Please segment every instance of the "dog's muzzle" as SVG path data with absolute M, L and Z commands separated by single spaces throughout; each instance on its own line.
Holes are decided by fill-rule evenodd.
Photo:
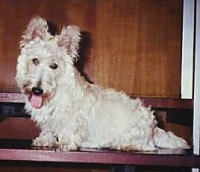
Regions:
M 40 95 L 42 95 L 44 91 L 42 91 L 44 90 L 38 87 L 33 87 L 32 89 L 32 93 L 39 96 Z

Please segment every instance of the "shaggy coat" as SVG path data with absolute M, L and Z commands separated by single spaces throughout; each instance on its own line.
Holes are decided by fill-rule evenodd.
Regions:
M 131 99 L 124 93 L 115 91 L 114 89 L 107 89 L 97 85 L 89 83 L 82 77 L 74 65 L 78 57 L 78 50 L 80 38 L 80 32 L 78 27 L 73 25 L 63 28 L 61 34 L 53 36 L 48 32 L 48 26 L 46 20 L 37 16 L 32 18 L 24 34 L 20 43 L 21 52 L 18 58 L 16 79 L 18 85 L 26 98 L 25 109 L 31 114 L 31 118 L 35 121 L 42 131 L 37 138 L 33 140 L 33 145 L 38 146 L 55 147 L 63 151 L 75 150 L 81 148 L 107 148 L 121 150 L 131 150 L 150 151 L 154 150 L 158 147 L 167 148 L 179 148 L 188 149 L 189 147 L 186 141 L 181 138 L 176 136 L 171 132 L 167 132 L 157 127 L 157 123 L 152 111 L 144 106 L 142 102 L 138 99 Z

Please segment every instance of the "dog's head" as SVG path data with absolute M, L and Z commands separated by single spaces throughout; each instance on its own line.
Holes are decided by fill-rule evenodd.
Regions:
M 78 27 L 71 25 L 67 27 L 64 27 L 59 35 L 52 36 L 48 31 L 48 25 L 46 21 L 42 18 L 37 16 L 32 19 L 28 25 L 26 30 L 22 37 L 20 44 L 21 53 L 18 57 L 17 69 L 16 80 L 18 85 L 21 89 L 24 94 L 27 95 L 29 101 L 34 108 L 40 108 L 45 102 L 53 96 L 61 75 L 67 70 L 66 68 L 71 65 L 72 66 L 77 57 L 80 38 L 80 32 Z

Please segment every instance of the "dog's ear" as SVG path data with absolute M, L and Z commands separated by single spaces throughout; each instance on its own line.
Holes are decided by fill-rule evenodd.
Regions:
M 72 59 L 73 61 L 76 60 L 77 54 L 78 56 L 78 52 L 80 37 L 80 32 L 79 27 L 78 27 L 74 25 L 69 25 L 71 26 L 65 27 L 63 28 L 60 35 L 59 34 L 58 42 L 58 46 L 62 46 L 65 47 L 68 53 L 73 59 Z
M 38 16 L 36 16 L 32 18 L 29 23 L 27 27 L 27 28 L 22 36 L 22 40 L 20 42 L 20 46 L 21 48 L 25 46 L 28 42 L 37 38 L 42 39 L 46 39 L 50 37 L 51 36 L 48 31 L 48 28 L 47 21 L 42 18 Z

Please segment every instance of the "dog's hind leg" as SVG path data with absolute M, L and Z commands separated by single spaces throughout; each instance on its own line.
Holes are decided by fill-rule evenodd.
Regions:
M 155 144 L 157 147 L 166 148 L 177 148 L 186 149 L 190 149 L 190 147 L 187 142 L 183 139 L 177 136 L 172 132 L 167 132 L 157 127 L 154 130 L 154 140 Z

